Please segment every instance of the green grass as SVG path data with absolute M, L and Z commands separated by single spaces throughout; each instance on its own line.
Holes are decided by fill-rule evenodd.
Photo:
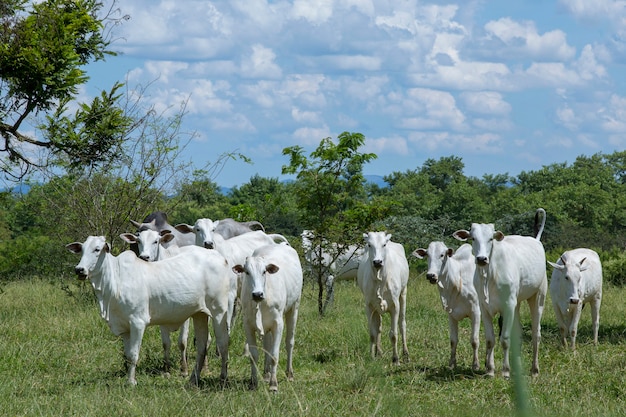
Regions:
M 384 356 L 373 361 L 369 356 L 369 341 L 361 294 L 352 282 L 337 283 L 334 305 L 323 319 L 317 315 L 316 291 L 311 284 L 305 285 L 297 332 L 294 359 L 295 381 L 289 383 L 284 376 L 284 349 L 281 354 L 278 394 L 272 395 L 263 383 L 256 392 L 247 389 L 250 368 L 248 359 L 242 356 L 243 338 L 240 318 L 232 336 L 228 386 L 218 384 L 219 360 L 212 356 L 200 388 L 187 387 L 187 380 L 174 372 L 169 378 L 161 375 L 162 353 L 158 328 L 150 327 L 144 337 L 137 374 L 138 386 L 133 388 L 126 383 L 121 341 L 113 336 L 99 315 L 88 286 L 40 280 L 22 281 L 4 285 L 0 294 L 0 415 L 135 416 L 205 415 L 216 416 L 495 416 L 516 416 L 513 383 L 497 375 L 493 380 L 472 372 L 468 320 L 462 322 L 458 354 L 459 368 L 452 372 L 446 368 L 449 352 L 447 318 L 440 305 L 436 289 L 421 278 L 413 277 L 409 286 L 407 319 L 410 361 L 392 367 L 387 315 L 383 330 Z M 606 289 L 601 314 L 600 342 L 597 347 L 590 343 L 591 329 L 588 309 L 584 310 L 579 329 L 578 352 L 574 355 L 560 348 L 550 299 L 544 314 L 540 357 L 541 375 L 535 379 L 527 376 L 530 357 L 530 337 L 527 307 L 523 308 L 524 342 L 522 347 L 524 374 L 532 414 L 540 416 L 626 416 L 626 384 L 623 377 L 626 366 L 625 289 L 610 287 Z M 501 349 L 496 349 L 496 370 L 501 366 Z M 484 341 L 481 334 L 481 362 L 484 354 Z M 178 361 L 178 352 L 173 350 L 173 360 Z

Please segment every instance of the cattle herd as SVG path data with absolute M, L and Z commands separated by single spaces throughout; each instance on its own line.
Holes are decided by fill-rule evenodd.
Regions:
M 75 242 L 67 245 L 68 250 L 82 256 L 74 270 L 80 279 L 89 279 L 97 296 L 100 314 L 114 334 L 122 338 L 130 383 L 136 385 L 135 374 L 143 335 L 147 326 L 160 325 L 166 373 L 170 368 L 171 331 L 179 330 L 182 374 L 188 375 L 186 355 L 190 319 L 194 324 L 196 359 L 189 382 L 197 386 L 211 339 L 208 324 L 213 324 L 217 353 L 221 358 L 220 380 L 225 381 L 228 376 L 229 336 L 240 307 L 245 337 L 244 349 L 251 362 L 250 388 L 258 387 L 257 368 L 259 353 L 256 340 L 261 338 L 264 355 L 264 375 L 271 391 L 278 391 L 277 368 L 280 344 L 285 330 L 286 378 L 293 379 L 293 348 L 303 281 L 303 269 L 323 265 L 329 273 L 328 281 L 355 278 L 364 298 L 372 357 L 381 354 L 382 315 L 387 313 L 391 316 L 389 336 L 393 347 L 392 363 L 399 363 L 398 335 L 401 339 L 403 357 L 408 356 L 406 336 L 406 309 L 409 266 L 403 245 L 391 241 L 391 234 L 384 232 L 364 232 L 362 246 L 342 246 L 322 240 L 323 245 L 314 246 L 313 231 L 302 232 L 303 266 L 297 252 L 281 234 L 267 234 L 259 222 L 238 222 L 232 219 L 198 219 L 194 225 L 170 225 L 164 212 L 154 212 L 141 223 L 130 220 L 137 232 L 119 235 L 132 249 L 114 257 L 104 236 L 89 236 L 83 243 Z M 602 295 L 602 268 L 597 252 L 583 248 L 567 251 L 555 262 L 547 262 L 541 239 L 547 213 L 540 207 L 535 218 L 536 230 L 540 216 L 543 220 L 535 236 L 504 235 L 491 224 L 472 223 L 470 230 L 458 230 L 452 235 L 458 240 L 471 242 L 455 250 L 438 241 L 411 252 L 414 257 L 428 260 L 427 279 L 438 288 L 443 308 L 449 319 L 450 354 L 449 367 L 455 368 L 459 320 L 471 319 L 472 369 L 478 370 L 479 329 L 482 320 L 486 344 L 485 371 L 488 376 L 495 375 L 494 352 L 496 341 L 494 318 L 499 315 L 501 325 L 499 338 L 503 351 L 502 376 L 510 376 L 509 351 L 516 330 L 521 328 L 519 313 L 521 302 L 526 301 L 530 307 L 533 351 L 531 374 L 539 374 L 538 352 L 541 335 L 540 321 L 549 289 L 560 332 L 562 344 L 575 349 L 578 323 L 583 305 L 590 303 L 594 343 L 598 340 L 599 313 Z M 546 272 L 547 263 L 553 268 L 549 287 Z

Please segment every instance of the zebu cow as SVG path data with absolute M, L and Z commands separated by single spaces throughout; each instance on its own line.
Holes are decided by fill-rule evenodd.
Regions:
M 313 245 L 314 236 L 313 232 L 309 230 L 304 230 L 301 235 L 303 252 L 307 270 L 312 274 L 319 265 L 329 272 L 328 280 L 331 284 L 333 280 L 347 280 L 356 278 L 359 264 L 364 251 L 362 247 L 355 245 L 351 245 L 343 247 L 336 243 L 324 242 L 320 245 Z
M 193 237 L 194 244 L 208 249 L 215 249 L 217 242 L 222 242 L 243 235 L 248 237 L 244 239 L 264 239 L 267 243 L 271 243 L 270 240 L 275 241 L 288 242 L 284 236 L 277 234 L 265 234 L 263 230 L 254 230 L 238 228 L 228 228 L 229 232 L 225 235 L 219 232 L 219 226 L 225 220 L 214 221 L 207 218 L 202 218 L 197 220 L 193 226 L 186 224 L 179 224 L 175 226 L 177 232 L 186 236 L 186 238 Z M 243 238 L 237 238 L 235 241 L 244 242 Z M 265 238 L 267 235 L 269 239 Z
M 395 364 L 399 363 L 398 349 L 398 325 L 402 336 L 403 355 L 408 357 L 408 349 L 406 341 L 406 300 L 409 271 L 409 265 L 402 245 L 391 241 L 391 235 L 384 232 L 371 232 L 363 234 L 366 245 L 365 252 L 359 265 L 357 276 L 357 283 L 364 296 L 366 317 L 368 321 L 370 337 L 370 350 L 373 357 L 382 354 L 380 335 L 382 329 L 381 318 L 382 314 L 389 313 L 391 317 L 390 339 L 393 346 L 392 362 Z
M 502 315 L 501 343 L 503 350 L 503 360 L 502 375 L 507 379 L 510 375 L 509 351 L 514 324 L 521 330 L 519 314 L 521 302 L 526 300 L 530 308 L 532 327 L 533 360 L 530 372 L 534 375 L 539 374 L 538 352 L 541 335 L 540 322 L 544 307 L 547 289 L 546 261 L 544 248 L 539 239 L 544 229 L 546 216 L 544 209 L 538 209 L 536 214 L 543 213 L 543 219 L 541 228 L 536 238 L 516 235 L 505 236 L 502 232 L 496 231 L 493 224 L 472 223 L 470 231 L 458 230 L 452 235 L 463 242 L 472 238 L 472 247 L 477 265 L 474 282 L 480 301 L 482 319 L 485 328 L 486 348 L 486 372 L 490 377 L 495 374 L 494 356 L 495 336 L 493 325 L 493 318 L 498 313 Z
M 560 331 L 562 344 L 567 347 L 567 336 L 570 336 L 572 350 L 576 349 L 577 328 L 583 306 L 589 302 L 591 306 L 592 329 L 594 345 L 598 343 L 599 315 L 602 296 L 602 267 L 600 259 L 597 253 L 591 249 L 577 248 L 563 253 L 557 263 L 547 261 L 553 268 L 550 284 L 550 292 L 553 305 Z
M 426 258 L 428 263 L 427 278 L 431 283 L 437 285 L 444 310 L 448 313 L 451 352 L 449 363 L 450 368 L 456 367 L 456 353 L 458 342 L 458 325 L 460 320 L 469 317 L 471 322 L 471 344 L 473 351 L 472 367 L 475 371 L 479 369 L 478 349 L 479 345 L 480 315 L 480 305 L 477 292 L 474 286 L 474 275 L 476 267 L 471 245 L 465 243 L 455 251 L 439 241 L 430 242 L 427 250 L 420 248 L 415 250 L 412 255 L 420 259 Z
M 293 380 L 293 351 L 297 319 L 303 283 L 303 274 L 298 254 L 291 246 L 271 244 L 256 249 L 252 255 L 248 257 L 243 265 L 238 264 L 233 267 L 234 271 L 244 275 L 241 295 L 245 336 L 251 358 L 251 377 L 250 388 L 257 388 L 257 367 L 259 356 L 257 345 L 257 331 L 262 337 L 265 354 L 264 373 L 269 376 L 270 391 L 278 391 L 278 386 L 276 373 L 283 330 L 286 329 L 285 346 L 287 357 L 287 367 L 286 372 L 288 379 Z M 261 321 L 261 327 L 259 330 L 259 316 Z
M 148 262 L 153 262 L 170 258 L 193 247 L 195 246 L 185 246 L 180 248 L 176 245 L 165 247 L 164 244 L 169 242 L 174 239 L 174 235 L 167 230 L 161 234 L 153 230 L 146 229 L 136 234 L 126 233 L 119 235 L 123 240 L 130 244 L 136 244 L 139 251 L 139 258 Z M 188 375 L 188 368 L 186 355 L 189 330 L 189 320 L 186 320 L 179 330 L 178 345 L 181 356 L 181 370 L 183 375 Z M 164 356 L 165 372 L 168 373 L 171 365 L 170 357 L 171 345 L 171 340 L 170 333 L 173 331 L 167 326 L 160 326 L 161 339 L 164 350 Z M 231 292 L 229 295 L 229 310 L 228 317 L 230 322 L 233 313 L 234 303 L 236 295 L 236 275 L 231 273 Z M 210 335 L 207 344 L 211 341 Z
M 229 277 L 233 275 L 225 259 L 220 253 L 193 247 L 181 254 L 159 262 L 146 262 L 140 259 L 131 251 L 126 251 L 116 257 L 112 255 L 104 236 L 89 236 L 84 243 L 76 242 L 66 245 L 69 251 L 83 255 L 75 270 L 80 279 L 90 279 L 99 303 L 101 317 L 105 320 L 114 334 L 122 337 L 125 356 L 128 363 L 128 382 L 136 386 L 135 374 L 143 335 L 146 327 L 152 325 L 163 325 L 177 330 L 188 317 L 193 317 L 196 340 L 196 363 L 190 382 L 197 386 L 206 355 L 208 332 L 208 316 L 212 318 L 216 339 L 222 355 L 221 379 L 226 381 L 228 358 L 228 295 L 230 290 Z

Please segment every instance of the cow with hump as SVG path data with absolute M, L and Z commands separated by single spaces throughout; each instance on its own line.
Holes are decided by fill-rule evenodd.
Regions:
M 519 315 L 521 302 L 526 300 L 529 306 L 531 318 L 533 356 L 531 368 L 531 375 L 539 375 L 538 351 L 541 335 L 540 321 L 543 311 L 548 288 L 545 251 L 540 241 L 545 224 L 546 215 L 544 210 L 539 208 L 535 216 L 535 224 L 540 214 L 544 217 L 541 226 L 536 237 L 513 235 L 506 236 L 500 231 L 495 230 L 494 224 L 473 223 L 470 230 L 457 230 L 452 236 L 462 241 L 471 240 L 477 267 L 474 278 L 474 284 L 480 300 L 481 314 L 485 331 L 486 347 L 486 374 L 492 377 L 495 373 L 494 357 L 495 337 L 493 319 L 497 314 L 501 314 L 502 324 L 500 341 L 503 351 L 502 375 L 507 379 L 510 375 L 509 351 L 512 341 L 512 335 L 515 325 L 521 339 L 521 327 Z
M 564 252 L 556 263 L 548 262 L 553 268 L 550 284 L 550 293 L 561 336 L 562 345 L 567 346 L 567 336 L 569 336 L 572 350 L 576 350 L 576 343 L 577 329 L 582 309 L 588 302 L 591 307 L 593 343 L 598 344 L 598 335 L 600 311 L 602 296 L 602 266 L 598 254 L 593 250 L 585 248 L 579 248 Z
M 389 334 L 393 348 L 392 364 L 399 364 L 398 343 L 398 328 L 402 340 L 403 356 L 408 357 L 408 350 L 406 338 L 406 305 L 407 287 L 409 275 L 409 265 L 402 245 L 391 241 L 391 235 L 381 231 L 364 233 L 365 250 L 357 272 L 357 283 L 364 296 L 365 304 L 365 312 L 367 317 L 370 336 L 370 350 L 373 357 L 382 354 L 381 340 L 382 322 L 382 314 L 390 313 L 391 319 L 391 328 Z
M 196 343 L 196 363 L 189 383 L 198 385 L 206 354 L 208 335 L 208 317 L 212 319 L 217 344 L 222 355 L 221 380 L 226 380 L 227 376 L 229 332 L 228 314 L 231 271 L 226 259 L 216 251 L 207 251 L 201 248 L 192 247 L 176 256 L 157 262 L 146 262 L 140 259 L 131 251 L 126 251 L 117 256 L 111 254 L 109 245 L 104 236 L 89 236 L 84 243 L 76 242 L 66 245 L 68 250 L 82 256 L 75 269 L 79 279 L 89 279 L 97 297 L 101 316 L 115 335 L 122 338 L 125 356 L 128 364 L 128 380 L 133 386 L 137 383 L 135 375 L 143 335 L 147 326 L 156 325 L 166 326 L 173 330 L 178 329 L 189 317 L 193 319 Z
M 480 323 L 481 316 L 478 295 L 474 286 L 474 275 L 476 267 L 471 245 L 464 244 L 456 250 L 447 247 L 443 241 L 434 241 L 429 244 L 428 249 L 418 248 L 411 254 L 420 259 L 426 259 L 428 264 L 426 277 L 432 284 L 437 285 L 443 307 L 448 315 L 449 323 L 449 332 L 451 352 L 448 366 L 452 369 L 457 366 L 456 354 L 458 342 L 459 321 L 469 317 L 471 322 L 471 344 L 473 351 L 472 369 L 476 371 L 480 368 L 478 356 Z
M 257 344 L 257 335 L 261 336 L 265 353 L 264 374 L 269 379 L 270 391 L 278 392 L 277 367 L 283 330 L 286 331 L 285 342 L 287 373 L 288 379 L 293 380 L 293 351 L 296 327 L 303 283 L 303 273 L 298 253 L 289 245 L 270 244 L 258 248 L 246 259 L 244 264 L 238 264 L 233 267 L 234 271 L 243 275 L 241 298 L 242 304 L 244 331 L 249 349 L 251 364 L 251 374 L 250 389 L 257 389 L 257 371 L 259 355 Z

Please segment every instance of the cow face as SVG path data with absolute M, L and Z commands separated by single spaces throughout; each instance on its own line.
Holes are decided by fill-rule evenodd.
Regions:
M 447 259 L 453 255 L 453 250 L 448 248 L 443 242 L 435 241 L 430 243 L 427 250 L 421 249 L 422 248 L 415 250 L 412 254 L 417 258 L 422 259 L 427 258 L 428 266 L 426 277 L 431 284 L 438 284 L 439 280 L 439 277 L 443 272 Z
M 83 243 L 76 242 L 66 245 L 66 248 L 73 253 L 82 254 L 80 261 L 75 268 L 75 271 L 81 281 L 85 279 L 95 270 L 97 266 L 103 259 L 105 254 L 109 252 L 110 249 L 108 244 L 103 236 L 89 236 L 85 242 Z
M 391 238 L 391 234 L 386 234 L 386 232 L 371 232 L 363 234 L 364 238 L 369 259 L 373 268 L 379 270 L 384 266 L 386 255 L 386 247 Z
M 260 302 L 264 300 L 266 296 L 265 286 L 268 274 L 274 274 L 278 272 L 280 268 L 276 265 L 271 263 L 266 263 L 265 259 L 260 257 L 248 257 L 244 266 L 240 265 L 236 265 L 233 267 L 233 271 L 238 274 L 244 274 L 244 281 L 242 287 L 242 291 L 250 292 L 249 293 L 255 302 Z
M 465 230 L 460 230 L 453 233 L 453 236 L 457 239 L 463 241 L 471 240 L 473 254 L 476 260 L 476 264 L 480 266 L 487 266 L 489 263 L 494 241 L 501 241 L 504 237 L 503 233 L 495 230 L 494 224 L 485 224 L 473 223 L 469 232 Z
M 574 260 L 568 260 L 562 255 L 558 263 L 548 262 L 561 276 L 557 278 L 553 273 L 553 279 L 560 279 L 561 290 L 568 299 L 570 304 L 577 305 L 580 301 L 580 283 L 582 276 L 582 272 L 588 268 L 588 263 L 585 263 L 586 257 L 577 262 Z
M 214 233 L 219 221 L 213 221 L 210 219 L 204 218 L 206 219 L 198 219 L 195 224 L 193 230 L 195 234 L 196 238 L 196 245 L 203 247 L 207 249 L 215 249 L 215 244 Z

